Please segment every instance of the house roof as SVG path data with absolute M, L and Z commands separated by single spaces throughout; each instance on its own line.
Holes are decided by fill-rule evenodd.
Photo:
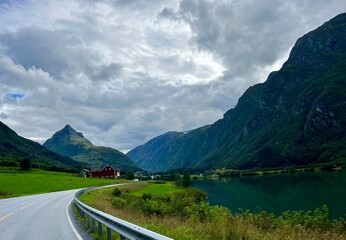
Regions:
M 119 169 L 117 169 L 108 164 L 106 165 L 102 165 L 100 169 L 102 169 L 100 171 L 104 170 L 106 167 L 110 167 L 115 170 L 119 171 Z

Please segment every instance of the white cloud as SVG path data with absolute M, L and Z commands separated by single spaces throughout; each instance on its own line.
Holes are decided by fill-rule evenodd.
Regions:
M 222 116 L 224 112 L 235 105 L 238 98 L 246 88 L 255 83 L 263 82 L 270 71 L 278 69 L 285 60 L 296 39 L 346 9 L 338 0 L 332 0 L 326 5 L 323 0 L 287 1 L 225 1 L 197 0 L 138 1 L 130 0 L 98 1 L 49 1 L 3 1 L 0 5 L 0 110 L 0 119 L 22 135 L 41 142 L 68 123 L 81 132 L 95 144 L 115 147 L 120 150 L 130 149 L 168 130 L 182 131 L 212 123 Z M 8 94 L 23 94 L 22 98 L 15 99 Z

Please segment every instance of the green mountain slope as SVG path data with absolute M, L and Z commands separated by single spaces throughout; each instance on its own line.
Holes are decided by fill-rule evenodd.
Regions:
M 127 153 L 139 166 L 149 170 L 162 171 L 174 168 L 189 167 L 203 170 L 223 167 L 243 169 L 277 167 L 296 165 L 308 165 L 314 163 L 336 161 L 346 162 L 346 107 L 346 14 L 341 14 L 298 40 L 293 48 L 287 61 L 279 71 L 270 74 L 266 82 L 250 87 L 239 100 L 236 106 L 225 113 L 223 118 L 212 125 L 191 131 L 185 134 L 175 134 L 179 137 L 172 138 L 162 141 L 154 151 L 146 144 Z
M 40 145 L 40 144 L 17 135 L 14 131 L 5 125 L 4 123 L 0 122 L 0 165 L 5 165 L 10 163 L 15 162 L 19 163 L 23 158 L 28 158 L 34 163 L 38 166 L 40 166 L 43 168 L 49 168 L 53 169 L 54 167 L 59 168 L 63 168 L 66 170 L 74 166 L 78 165 L 78 163 L 70 158 L 61 156 L 47 149 Z
M 66 125 L 64 128 L 56 133 L 42 145 L 50 150 L 62 155 L 70 157 L 77 161 L 81 162 L 88 165 L 100 165 L 109 164 L 117 168 L 129 170 L 133 170 L 137 168 L 134 162 L 124 154 L 112 148 L 95 146 L 88 140 L 84 137 L 82 133 L 75 131 L 70 125 Z

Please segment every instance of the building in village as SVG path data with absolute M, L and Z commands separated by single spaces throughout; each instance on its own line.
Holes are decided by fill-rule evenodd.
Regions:
M 120 170 L 118 169 L 116 169 L 109 165 L 107 165 L 102 168 L 102 170 L 99 166 L 98 168 L 92 167 L 89 169 L 86 168 L 81 171 L 80 174 L 82 177 L 87 178 L 119 178 L 120 176 Z

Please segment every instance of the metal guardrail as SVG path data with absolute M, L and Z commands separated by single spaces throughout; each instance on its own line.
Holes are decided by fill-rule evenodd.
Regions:
M 125 221 L 103 212 L 93 208 L 83 203 L 78 199 L 80 195 L 86 192 L 93 190 L 98 188 L 92 188 L 90 189 L 84 189 L 79 191 L 75 194 L 74 201 L 78 211 L 80 215 L 84 218 L 84 222 L 88 228 L 91 228 L 92 232 L 96 233 L 96 228 L 98 228 L 97 232 L 100 237 L 102 237 L 103 231 L 103 224 L 106 228 L 107 240 L 112 240 L 112 231 L 113 231 L 119 234 L 121 240 L 126 240 L 124 239 L 133 240 L 174 240 L 167 237 L 136 225 Z M 99 224 L 96 227 L 96 222 Z

